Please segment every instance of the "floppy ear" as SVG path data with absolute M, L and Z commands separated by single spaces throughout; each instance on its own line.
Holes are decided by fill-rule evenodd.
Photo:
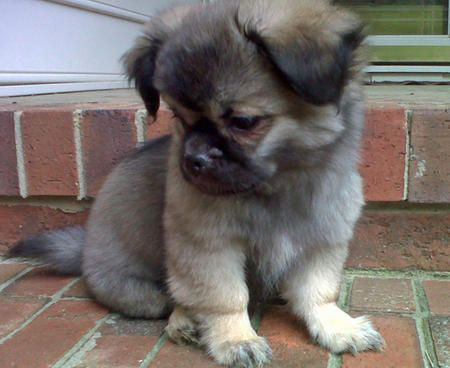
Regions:
M 135 86 L 140 95 L 143 100 L 149 114 L 155 117 L 160 105 L 160 98 L 158 90 L 153 86 L 153 77 L 155 70 L 156 59 L 159 51 L 164 42 L 167 38 L 167 33 L 163 24 L 157 20 L 153 20 L 149 25 L 144 35 L 138 38 L 133 48 L 123 56 L 123 60 L 129 80 L 135 82 Z
M 199 8 L 199 5 L 183 5 L 167 10 L 158 16 L 151 19 L 147 25 L 144 35 L 137 39 L 133 48 L 122 57 L 129 80 L 135 82 L 135 86 L 141 96 L 148 111 L 154 118 L 160 106 L 160 98 L 158 90 L 154 87 L 153 78 L 155 71 L 157 57 L 160 50 L 169 37 L 171 32 L 177 28 L 188 14 Z
M 322 7 L 319 0 L 317 8 L 313 3 L 295 1 L 286 1 L 285 8 L 277 2 L 278 9 L 273 9 L 270 5 L 260 10 L 256 21 L 250 17 L 242 28 L 246 37 L 257 46 L 260 52 L 266 56 L 282 79 L 286 81 L 298 95 L 308 102 L 317 105 L 322 105 L 332 103 L 338 104 L 344 85 L 348 79 L 350 70 L 354 64 L 355 52 L 364 39 L 363 26 L 354 16 L 328 5 Z M 279 12 L 287 12 L 280 16 Z

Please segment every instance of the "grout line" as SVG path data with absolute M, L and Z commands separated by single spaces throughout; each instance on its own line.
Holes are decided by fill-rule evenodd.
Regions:
M 327 368 L 341 368 L 343 359 L 342 360 L 342 355 L 335 354 L 329 353 L 329 358 L 327 366 Z
M 34 269 L 31 267 L 32 266 L 28 267 L 17 274 L 0 285 L 0 292 L 1 292 L 12 284 L 17 280 Z
M 371 278 L 388 278 L 409 279 L 414 278 L 418 280 L 450 280 L 450 272 L 438 271 L 423 271 L 419 270 L 415 271 L 405 271 L 383 270 L 352 269 L 346 269 L 344 272 L 345 275 L 350 276 L 355 276 Z
M 411 136 L 412 122 L 412 118 L 413 114 L 412 110 L 407 110 L 405 111 L 406 125 L 406 130 L 407 128 L 406 137 L 405 157 L 404 178 L 404 185 L 403 198 L 402 198 L 405 202 L 408 198 L 409 190 L 409 171 L 410 149 Z
M 164 332 L 150 351 L 141 363 L 139 367 L 140 368 L 147 368 L 167 341 L 168 341 L 168 336 L 166 332 Z
M 417 280 L 412 280 L 412 287 L 416 305 L 416 313 L 415 317 L 416 329 L 423 360 L 424 367 L 429 368 L 439 367 L 438 361 L 434 347 L 434 345 L 428 320 L 430 313 L 429 306 L 421 281 L 416 279 Z
M 260 326 L 265 310 L 265 308 L 266 306 L 262 304 L 258 304 L 251 319 L 251 324 L 254 330 L 255 330 L 257 333 Z
M 20 196 L 25 199 L 28 195 L 28 190 L 26 170 L 25 161 L 25 156 L 23 148 L 22 123 L 21 123 L 22 111 L 16 111 L 14 114 L 15 143 L 16 147 L 17 170 L 18 174 L 19 188 Z
M 354 277 L 355 276 L 351 275 L 344 274 L 343 280 L 341 284 L 341 287 L 337 303 L 339 307 L 343 310 L 347 312 L 349 310 L 351 298 L 352 289 L 353 285 Z
M 60 300 L 71 301 L 91 301 L 94 299 L 90 297 L 89 297 L 69 296 L 64 296 L 60 298 L 62 299 Z
M 134 121 L 136 128 L 137 141 L 138 145 L 139 145 L 145 142 L 146 140 L 147 123 L 147 119 L 148 115 L 146 110 L 144 109 L 140 109 L 136 111 L 135 116 L 135 121 Z
M 59 301 L 62 295 L 74 285 L 80 278 L 76 278 L 70 282 L 64 287 L 54 294 L 53 295 L 48 303 L 46 304 L 29 318 L 19 327 L 14 330 L 7 335 L 0 339 L 0 345 L 9 340 L 26 327 L 30 324 L 40 315 L 48 309 Z
M 71 349 L 67 351 L 61 359 L 52 366 L 52 368 L 73 368 L 79 365 L 86 353 L 95 348 L 96 344 L 96 340 L 101 337 L 101 333 L 97 332 L 97 331 L 110 316 L 110 314 L 108 314 L 96 322 L 96 325 L 83 336 Z
M 430 311 L 428 302 L 422 285 L 421 280 L 415 279 L 417 280 L 412 280 L 412 287 L 415 300 L 416 304 L 416 312 L 417 312 L 422 316 L 429 317 L 430 315 Z
M 76 156 L 76 160 L 77 168 L 79 193 L 76 199 L 80 200 L 86 198 L 87 194 L 86 190 L 85 173 L 83 158 L 82 139 L 82 110 L 75 110 L 73 113 L 73 122 L 74 136 Z

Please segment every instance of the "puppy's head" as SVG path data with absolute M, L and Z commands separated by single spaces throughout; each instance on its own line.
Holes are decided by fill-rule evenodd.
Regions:
M 323 0 L 276 0 L 232 0 L 188 8 L 176 9 L 152 20 L 145 34 L 127 56 L 126 61 L 129 77 L 134 80 L 150 114 L 154 115 L 158 110 L 160 97 L 168 104 L 176 117 L 174 139 L 179 151 L 179 166 L 186 180 L 202 191 L 211 194 L 235 193 L 256 190 L 284 172 L 312 164 L 307 157 L 336 141 L 345 129 L 345 123 L 338 113 L 340 101 L 347 85 L 359 77 L 361 66 L 357 52 L 363 39 L 360 22 L 351 14 L 336 8 Z

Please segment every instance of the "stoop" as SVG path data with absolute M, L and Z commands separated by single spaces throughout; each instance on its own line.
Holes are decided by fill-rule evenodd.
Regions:
M 367 205 L 357 227 L 341 289 L 340 304 L 353 315 L 369 314 L 386 339 L 388 345 L 384 354 L 366 353 L 353 357 L 332 355 L 312 344 L 304 330 L 287 314 L 284 306 L 272 305 L 259 308 L 253 317 L 253 324 L 270 342 L 274 350 L 274 367 L 293 367 L 354 368 L 358 367 L 433 368 L 450 366 L 449 315 L 450 293 L 450 86 L 414 86 L 380 85 L 367 87 L 368 105 L 361 166 Z M 119 90 L 22 97 L 0 98 L 0 256 L 18 239 L 31 234 L 72 224 L 83 224 L 102 181 L 116 163 L 138 144 L 170 132 L 171 113 L 163 107 L 154 121 L 148 117 L 140 100 L 133 90 Z M 49 275 L 47 270 L 30 265 L 3 261 L 0 265 L 0 366 L 31 367 L 216 367 L 203 353 L 192 347 L 179 347 L 169 343 L 163 331 L 165 321 L 130 320 L 110 313 L 91 301 L 81 279 Z

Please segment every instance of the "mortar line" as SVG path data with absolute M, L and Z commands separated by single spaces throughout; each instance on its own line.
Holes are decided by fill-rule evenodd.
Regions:
M 54 294 L 52 296 L 49 302 L 47 303 L 36 312 L 17 328 L 11 332 L 7 335 L 0 339 L 0 345 L 12 338 L 18 333 L 24 329 L 36 319 L 40 315 L 43 313 L 53 305 L 57 303 L 61 298 L 61 296 L 75 284 L 80 278 L 76 278 L 71 281 L 64 287 Z
M 25 156 L 23 146 L 22 125 L 21 121 L 23 112 L 21 111 L 15 111 L 13 117 L 14 120 L 15 138 L 16 158 L 17 162 L 17 169 L 19 185 L 19 193 L 22 198 L 26 198 L 28 195 L 28 189 L 26 169 L 25 162 Z
M 348 311 L 350 306 L 351 295 L 353 286 L 354 279 L 354 275 L 348 275 L 344 274 L 343 281 L 341 285 L 341 289 L 339 295 L 337 303 L 340 308 L 345 311 Z
M 327 368 L 341 368 L 343 362 L 342 355 L 332 354 L 334 353 L 329 353 L 329 358 L 327 366 Z
M 346 269 L 344 272 L 345 275 L 352 275 L 356 277 L 379 278 L 391 278 L 406 279 L 410 279 L 414 278 L 420 280 L 450 280 L 450 272 L 438 271 L 423 271 L 419 270 L 413 271 L 381 270 L 357 269 Z
M 164 332 L 159 338 L 155 345 L 153 347 L 141 363 L 139 367 L 140 368 L 148 368 L 155 357 L 168 340 L 168 336 L 166 332 Z
M 414 317 L 416 326 L 416 329 L 424 367 L 431 368 L 439 367 L 437 356 L 435 351 L 434 344 L 431 334 L 431 330 L 428 322 L 430 314 L 429 306 L 421 281 L 417 279 L 413 279 L 411 283 L 416 306 L 416 312 Z
M 12 284 L 20 278 L 34 269 L 32 268 L 34 267 L 30 266 L 21 271 L 17 274 L 0 285 L 0 292 L 1 292 Z
M 350 305 L 351 296 L 353 285 L 354 279 L 354 275 L 349 275 L 344 273 L 342 280 L 341 285 L 339 296 L 337 302 L 338 306 L 343 310 L 348 312 Z M 328 363 L 327 364 L 327 368 L 341 368 L 343 362 L 342 355 L 335 354 L 329 353 Z
M 142 144 L 146 139 L 146 133 L 147 119 L 148 115 L 146 110 L 144 109 L 140 109 L 135 112 L 135 118 L 134 122 L 136 127 L 136 135 L 138 144 Z
M 78 180 L 78 186 L 79 192 L 77 198 L 79 200 L 86 198 L 87 195 L 85 177 L 85 171 L 83 159 L 82 138 L 82 110 L 75 110 L 73 113 L 73 126 L 75 147 L 76 159 L 77 170 Z
M 254 313 L 251 319 L 251 324 L 255 331 L 258 332 L 265 310 L 265 305 L 259 304 L 258 305 L 255 309 Z
M 111 315 L 108 313 L 101 319 L 97 321 L 95 326 L 79 339 L 77 343 L 70 349 L 65 353 L 63 357 L 52 366 L 52 368 L 70 368 L 74 366 L 72 362 L 71 366 L 70 360 L 75 357 L 77 353 L 80 353 L 79 359 L 82 359 L 89 350 L 87 349 L 83 349 L 91 340 L 93 337 L 94 341 L 100 336 L 95 336 L 97 331 L 109 317 Z M 74 363 L 77 364 L 78 362 Z
M 408 199 L 409 191 L 409 169 L 410 149 L 411 135 L 412 123 L 413 111 L 411 110 L 406 110 L 405 113 L 406 123 L 406 127 L 407 131 L 406 133 L 405 152 L 405 156 L 404 179 L 404 186 L 403 199 L 404 201 Z

